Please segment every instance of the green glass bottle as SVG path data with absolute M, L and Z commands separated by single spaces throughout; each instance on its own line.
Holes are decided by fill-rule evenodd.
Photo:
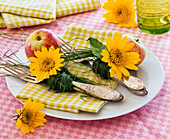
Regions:
M 136 0 L 137 17 L 138 23 L 139 28 L 144 32 L 154 34 L 160 34 L 166 32 L 170 30 L 170 0 Z

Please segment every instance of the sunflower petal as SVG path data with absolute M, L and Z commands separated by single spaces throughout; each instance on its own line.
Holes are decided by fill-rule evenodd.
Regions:
M 111 67 L 116 71 L 117 69 L 116 65 L 113 63 L 111 63 Z
M 125 67 L 132 70 L 138 70 L 138 67 L 133 64 L 127 63 L 125 63 L 124 66 Z
M 103 57 L 102 56 L 102 61 L 107 62 L 109 61 L 109 52 L 106 50 L 102 50 L 101 54 Z
M 113 38 L 113 44 L 111 44 L 115 46 L 113 47 L 116 49 L 122 49 L 122 34 L 118 32 L 115 32 Z
M 108 11 L 112 11 L 114 8 L 114 3 L 116 3 L 112 0 L 108 0 L 108 2 L 105 2 L 103 6 L 101 7 L 105 10 Z
M 113 63 L 111 63 L 111 70 L 112 72 L 115 71 L 117 78 L 120 80 L 122 76 L 122 74 L 115 64 Z M 114 73 L 110 73 L 113 75 L 114 75 Z M 111 75 L 111 77 L 112 77 L 112 76 Z
M 125 0 L 125 4 L 126 3 L 130 6 L 128 7 L 132 7 L 134 2 L 134 0 Z M 122 0 L 120 0 L 120 1 L 121 1 Z
M 130 75 L 129 71 L 121 65 L 121 66 L 116 67 L 121 71 L 121 72 L 124 76 L 129 77 Z
M 20 126 L 21 131 L 25 134 L 30 132 L 29 127 L 27 124 L 22 123 L 22 126 Z
M 124 51 L 126 51 L 126 52 L 131 50 L 135 45 L 135 43 L 129 43 L 125 45 Z
M 118 25 L 119 29 L 120 28 L 124 27 L 124 24 L 120 23 Z
M 44 117 L 46 114 L 43 112 L 38 112 L 36 116 L 39 117 Z
M 120 70 L 118 69 L 114 72 L 116 72 L 116 75 L 119 80 L 121 80 L 122 76 L 122 74 Z
M 140 55 L 136 52 L 127 52 L 126 55 L 127 59 L 134 59 L 139 58 Z
M 29 127 L 29 131 L 31 132 L 35 132 L 36 131 L 32 128 L 34 127 Z
M 31 62 L 37 62 L 39 60 L 35 57 L 30 57 L 27 59 Z
M 116 21 L 112 12 L 108 12 L 106 13 L 101 17 L 104 17 L 105 18 L 107 23 L 114 22 L 112 23 L 116 23 Z
M 114 77 L 115 73 L 115 69 L 112 67 L 110 70 L 110 77 Z
M 34 51 L 35 56 L 38 58 L 39 56 L 39 58 L 43 57 L 43 55 L 41 51 Z
M 45 80 L 44 79 L 44 77 L 42 73 L 39 73 L 36 78 L 36 80 L 37 82 Z
M 108 37 L 108 39 L 106 41 L 106 45 L 109 52 L 113 49 L 114 44 L 113 39 L 110 38 L 112 37 Z
M 127 36 L 123 37 L 122 42 L 123 45 L 125 46 L 127 42 Z M 123 36 L 123 35 L 122 35 Z
M 42 46 L 41 49 L 42 53 L 47 53 L 48 52 L 46 47 L 44 46 Z
M 19 116 L 20 114 L 20 110 L 17 109 L 16 111 Z
M 126 63 L 132 64 L 136 64 L 141 60 L 139 59 L 134 59 L 132 60 L 127 60 Z M 123 63 L 123 65 L 124 65 L 124 64 Z
M 32 76 L 37 76 L 39 73 L 39 71 L 35 70 L 34 70 L 29 74 Z
M 16 124 L 17 127 L 20 127 L 22 124 L 22 122 L 20 118 L 18 118 Z

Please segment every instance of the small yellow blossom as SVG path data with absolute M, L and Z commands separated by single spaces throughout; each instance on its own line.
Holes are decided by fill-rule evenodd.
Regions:
M 44 123 L 42 122 L 46 122 L 46 121 L 45 117 L 44 119 L 45 113 L 41 112 L 38 112 L 43 109 L 44 106 L 45 105 L 40 102 L 38 102 L 35 100 L 28 99 L 25 103 L 23 109 L 21 106 L 21 110 L 19 110 L 17 109 L 16 111 L 18 115 L 17 116 L 18 118 L 17 119 L 16 126 L 19 127 L 20 127 L 21 131 L 25 134 L 31 132 L 35 132 L 34 129 L 36 127 L 40 126 L 44 126 Z
M 111 68 L 110 73 L 110 77 L 112 77 L 116 74 L 117 77 L 120 81 L 122 78 L 122 73 L 125 77 L 129 77 L 130 75 L 129 71 L 126 69 L 138 70 L 138 67 L 134 65 L 136 64 L 140 61 L 139 54 L 135 52 L 128 52 L 134 47 L 134 43 L 128 43 L 127 45 L 127 37 L 122 38 L 122 34 L 120 33 L 115 32 L 115 33 L 112 40 L 111 36 L 107 41 L 106 39 L 106 45 L 108 50 L 102 50 L 101 54 L 103 57 L 102 56 L 102 61 L 108 63 L 108 67 L 109 65 Z
M 134 0 L 107 0 L 109 1 L 105 2 L 102 8 L 107 11 L 109 11 L 102 16 L 107 19 L 106 22 L 108 23 L 112 23 L 110 22 L 118 24 L 118 27 L 137 27 L 137 25 L 135 21 L 135 8 L 132 7 L 134 2 Z
M 31 62 L 33 62 L 29 64 L 30 69 L 32 72 L 31 71 L 31 76 L 36 76 L 36 81 L 43 81 L 44 79 L 48 79 L 50 75 L 55 75 L 57 74 L 57 70 L 60 71 L 60 67 L 65 65 L 61 64 L 61 62 L 65 61 L 63 60 L 65 59 L 60 58 L 62 54 L 62 53 L 59 52 L 59 48 L 55 49 L 53 46 L 49 48 L 49 52 L 46 47 L 42 47 L 41 51 L 36 51 L 35 54 L 36 57 L 31 57 L 27 59 Z

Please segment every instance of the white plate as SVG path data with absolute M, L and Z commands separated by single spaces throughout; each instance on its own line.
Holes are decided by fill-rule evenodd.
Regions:
M 154 54 L 147 50 L 146 49 L 146 54 L 147 56 L 144 61 L 139 67 L 139 71 L 138 71 L 137 75 L 145 84 L 148 91 L 149 92 L 147 96 L 138 96 L 131 93 L 129 91 L 122 87 L 118 85 L 117 88 L 124 96 L 124 100 L 120 102 L 107 103 L 97 114 L 95 113 L 80 112 L 79 114 L 75 114 L 73 113 L 56 110 L 45 108 L 44 107 L 43 113 L 44 111 L 47 115 L 59 118 L 74 120 L 97 120 L 111 118 L 123 115 L 129 113 L 138 109 L 145 105 L 153 99 L 157 94 L 160 90 L 163 84 L 164 80 L 164 71 L 162 65 Z M 26 85 L 26 82 L 20 80 L 9 76 L 6 76 L 6 82 L 9 89 L 14 96 L 16 96 L 21 89 Z M 17 55 L 18 57 L 24 61 L 26 61 L 26 57 L 24 52 L 22 49 Z

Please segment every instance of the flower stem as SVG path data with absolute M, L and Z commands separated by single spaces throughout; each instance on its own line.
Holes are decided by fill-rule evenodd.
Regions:
M 5 38 L 19 41 L 27 41 L 24 39 L 20 39 L 14 36 L 10 35 L 10 33 L 1 33 L 0 36 L 1 36 Z M 11 32 L 11 34 L 12 34 L 12 33 Z

